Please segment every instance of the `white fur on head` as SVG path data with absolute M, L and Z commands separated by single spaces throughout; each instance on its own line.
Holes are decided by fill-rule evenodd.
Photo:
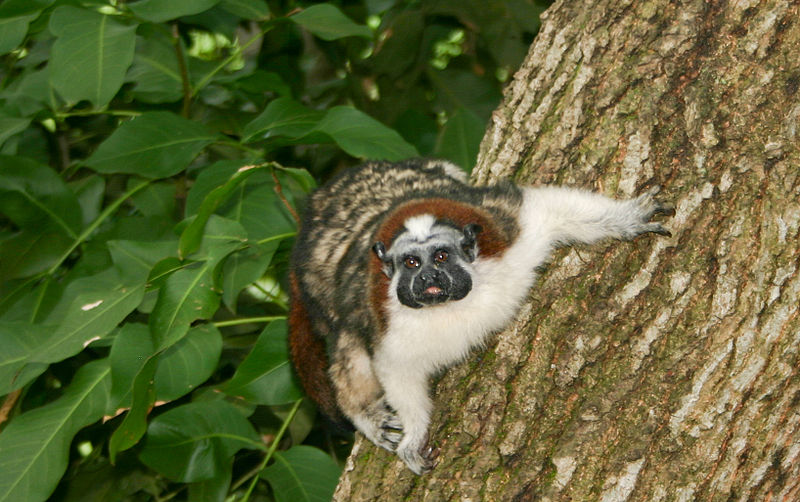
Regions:
M 413 239 L 419 242 L 423 242 L 429 238 L 433 232 L 433 226 L 435 225 L 436 221 L 434 216 L 429 214 L 423 214 L 409 218 L 404 223 L 405 228 Z

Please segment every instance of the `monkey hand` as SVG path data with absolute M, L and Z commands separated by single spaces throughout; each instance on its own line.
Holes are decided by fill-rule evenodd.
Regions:
M 354 424 L 368 439 L 378 446 L 392 452 L 396 451 L 403 436 L 402 424 L 395 411 L 386 403 L 385 399 L 380 399 L 371 404 L 366 413 L 358 417 L 355 417 Z
M 630 214 L 634 219 L 626 229 L 623 234 L 625 239 L 632 239 L 639 235 L 646 233 L 653 233 L 664 236 L 671 237 L 671 233 L 660 223 L 650 221 L 653 216 L 661 214 L 671 216 L 675 214 L 675 210 L 670 206 L 664 204 L 654 197 L 660 192 L 660 186 L 655 186 L 645 192 L 637 197 L 628 201 L 631 210 Z
M 418 475 L 424 474 L 434 468 L 437 464 L 440 451 L 437 447 L 428 444 L 428 434 L 426 433 L 420 437 L 416 437 L 408 435 L 404 437 L 397 449 L 397 455 L 404 461 L 408 468 Z

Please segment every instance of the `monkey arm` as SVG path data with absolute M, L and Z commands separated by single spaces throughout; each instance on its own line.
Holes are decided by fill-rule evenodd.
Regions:
M 561 187 L 541 187 L 539 188 L 526 188 L 522 218 L 530 222 L 522 227 L 540 229 L 546 239 L 559 244 L 576 243 L 593 243 L 605 238 L 629 240 L 641 234 L 650 232 L 665 235 L 670 233 L 660 224 L 649 220 L 656 214 L 668 214 L 672 211 L 660 204 L 654 197 L 658 190 L 658 186 L 633 199 L 617 200 L 590 191 Z

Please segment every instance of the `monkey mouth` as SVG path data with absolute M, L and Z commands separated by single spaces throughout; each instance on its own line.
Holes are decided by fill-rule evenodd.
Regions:
M 424 290 L 425 295 L 438 296 L 444 293 L 443 292 L 442 288 L 435 286 L 430 286 Z

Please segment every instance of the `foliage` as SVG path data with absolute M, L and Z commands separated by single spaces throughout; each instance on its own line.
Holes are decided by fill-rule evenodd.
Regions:
M 323 500 L 330 497 L 340 469 L 334 460 L 346 452 L 347 440 L 325 434 L 294 380 L 287 361 L 285 269 L 302 202 L 318 178 L 360 159 L 400 159 L 420 154 L 444 156 L 469 168 L 503 81 L 522 58 L 537 27 L 541 7 L 524 0 L 480 2 L 369 0 L 341 4 L 262 0 L 4 0 L 0 6 L 0 213 L 0 397 L 0 501 L 170 499 L 223 500 L 230 496 L 268 500 Z

